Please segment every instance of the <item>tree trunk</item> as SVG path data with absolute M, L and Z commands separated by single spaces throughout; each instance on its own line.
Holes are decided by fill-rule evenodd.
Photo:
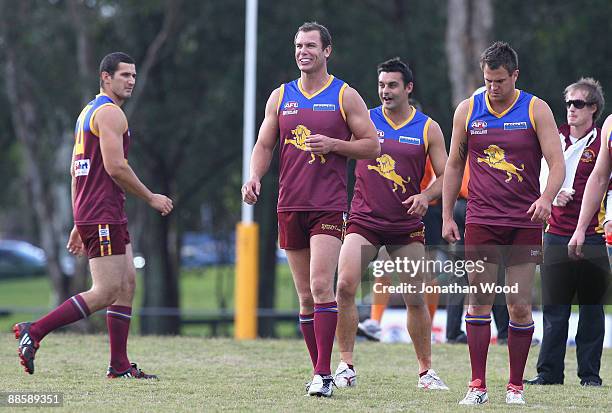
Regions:
M 22 32 L 29 29 L 22 26 L 28 17 L 30 2 L 22 2 L 17 5 L 2 2 L 0 29 L 4 39 L 2 44 L 5 56 L 5 65 L 4 69 L 6 90 L 7 96 L 10 103 L 10 112 L 14 130 L 23 150 L 23 174 L 27 189 L 31 196 L 33 207 L 36 217 L 41 245 L 46 255 L 48 272 L 52 282 L 56 296 L 55 301 L 60 302 L 66 300 L 70 295 L 67 279 L 60 264 L 60 250 L 63 246 L 61 241 L 66 239 L 66 235 L 58 232 L 55 218 L 56 212 L 54 205 L 53 187 L 45 181 L 46 173 L 41 160 L 40 149 L 37 139 L 41 124 L 34 96 L 28 77 L 28 72 L 19 59 L 18 50 L 25 48 L 19 41 L 23 37 Z
M 479 56 L 489 44 L 493 22 L 493 9 L 491 0 L 449 0 L 447 13 L 446 50 L 448 62 L 450 83 L 451 83 L 453 105 L 457 106 L 461 101 L 469 97 L 479 87 L 483 85 L 482 73 L 479 67 Z

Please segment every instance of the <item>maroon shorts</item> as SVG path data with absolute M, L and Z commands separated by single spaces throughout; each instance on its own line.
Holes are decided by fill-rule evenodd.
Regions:
M 342 212 L 300 211 L 286 211 L 278 213 L 279 245 L 280 249 L 295 250 L 308 248 L 310 244 L 310 238 L 315 235 L 322 234 L 334 236 L 342 241 L 344 237 L 346 218 L 346 213 Z
M 517 228 L 505 226 L 495 226 L 476 224 L 466 224 L 465 231 L 465 251 L 466 259 L 474 261 L 479 260 L 483 260 L 493 263 L 498 263 L 505 262 L 505 266 L 510 266 L 525 263 L 542 263 L 542 228 Z
M 349 221 L 346 232 L 347 234 L 354 233 L 361 235 L 373 245 L 378 246 L 406 245 L 417 242 L 424 244 L 425 232 L 425 228 L 423 224 L 421 224 L 413 229 L 400 233 L 395 233 L 376 230 L 367 228 L 354 222 Z
M 130 243 L 130 236 L 127 228 L 127 224 L 94 224 L 90 225 L 77 225 L 77 229 L 83 242 L 88 258 L 93 258 L 114 255 L 124 255 L 126 250 L 126 245 Z

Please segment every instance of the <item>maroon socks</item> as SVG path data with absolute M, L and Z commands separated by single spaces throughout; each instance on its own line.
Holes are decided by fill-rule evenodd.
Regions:
M 318 354 L 317 351 L 317 345 L 315 336 L 314 323 L 314 313 L 309 314 L 299 314 L 300 327 L 303 337 L 309 352 L 313 367 L 314 368 L 316 367 Z
M 508 345 L 510 369 L 510 376 L 509 383 L 522 388 L 523 383 L 522 383 L 524 371 L 530 348 L 534 329 L 534 321 L 526 324 L 521 324 L 510 321 L 509 323 L 508 336 Z
M 31 336 L 38 342 L 42 340 L 47 334 L 61 327 L 77 321 L 90 315 L 90 311 L 85 301 L 80 294 L 78 294 L 67 300 L 55 309 L 32 324 L 30 332 Z
M 109 336 L 111 357 L 110 364 L 117 372 L 123 372 L 129 369 L 131 365 L 127 356 L 127 342 L 131 317 L 131 307 L 125 306 L 112 305 L 107 308 L 107 325 Z
M 465 315 L 466 328 L 472 373 L 472 383 L 474 383 L 475 387 L 486 388 L 486 365 L 489 345 L 491 334 L 491 327 L 490 329 L 491 318 L 490 314 L 484 315 L 470 315 L 469 313 Z M 479 385 L 477 381 L 479 379 Z
M 315 304 L 314 323 L 314 329 L 318 356 L 315 368 L 315 374 L 324 376 L 331 374 L 331 358 L 338 316 L 338 311 L 337 304 L 334 300 L 333 302 Z

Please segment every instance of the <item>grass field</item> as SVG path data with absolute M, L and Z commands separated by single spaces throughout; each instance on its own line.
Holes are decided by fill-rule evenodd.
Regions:
M 36 359 L 36 375 L 26 375 L 18 363 L 14 337 L 2 333 L 0 359 L 0 391 L 51 391 L 64 393 L 64 406 L 52 411 L 220 411 L 343 411 L 468 411 L 456 404 L 464 395 L 469 377 L 469 363 L 466 345 L 434 345 L 434 367 L 452 390 L 445 392 L 426 392 L 416 388 L 416 363 L 412 348 L 406 345 L 358 342 L 356 348 L 359 387 L 336 390 L 332 399 L 321 399 L 305 396 L 303 384 L 310 378 L 309 360 L 302 340 L 263 340 L 240 342 L 227 339 L 206 339 L 191 337 L 132 337 L 130 341 L 130 356 L 146 371 L 160 374 L 160 381 L 110 380 L 104 378 L 108 355 L 107 338 L 103 335 L 52 334 L 45 339 Z M 577 382 L 574 350 L 569 348 L 566 363 L 566 385 L 528 387 L 526 393 L 528 405 L 522 409 L 534 411 L 612 411 L 612 393 L 609 386 L 612 381 L 612 351 L 604 350 L 602 376 L 605 386 L 601 388 L 582 388 Z M 516 411 L 517 407 L 510 409 L 505 404 L 505 385 L 508 373 L 506 347 L 492 345 L 489 357 L 488 380 L 490 404 L 478 408 L 484 411 Z M 534 348 L 529 359 L 526 377 L 535 374 L 535 361 L 538 349 Z M 338 360 L 334 354 L 333 369 Z

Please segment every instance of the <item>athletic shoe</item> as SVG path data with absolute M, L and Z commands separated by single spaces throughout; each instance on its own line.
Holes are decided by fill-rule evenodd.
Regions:
M 146 379 L 158 379 L 157 375 L 148 374 L 144 373 L 141 369 L 138 369 L 136 363 L 131 363 L 131 367 L 123 372 L 118 372 L 111 366 L 109 366 L 106 376 L 110 379 L 117 378 L 125 378 Z
M 355 387 L 357 383 L 356 380 L 356 372 L 348 366 L 348 364 L 341 360 L 334 375 L 334 383 L 338 388 L 351 387 Z
M 429 369 L 426 374 L 420 377 L 418 383 L 417 387 L 430 390 L 449 390 L 448 386 L 443 382 L 433 369 Z
M 511 384 L 507 384 L 506 401 L 507 404 L 525 404 L 525 400 L 524 395 L 523 386 L 518 386 Z
M 30 374 L 34 374 L 34 361 L 36 352 L 39 347 L 39 343 L 32 338 L 30 334 L 31 322 L 23 322 L 14 325 L 12 329 L 15 335 L 15 339 L 19 340 L 18 352 L 21 362 L 21 364 L 26 372 Z
M 488 402 L 487 389 L 480 387 L 482 382 L 479 379 L 472 381 L 469 385 L 468 391 L 464 399 L 459 402 L 460 405 L 475 405 L 484 404 Z
M 334 384 L 332 375 L 327 375 L 323 376 L 315 374 L 308 390 L 308 394 L 312 396 L 323 397 L 331 397 L 333 392 L 333 386 Z
M 357 335 L 363 336 L 372 341 L 381 341 L 381 330 L 379 322 L 371 319 L 367 319 L 358 324 Z
M 601 379 L 597 380 L 584 380 L 584 379 L 580 381 L 580 385 L 584 387 L 588 387 L 591 386 L 596 387 L 600 387 L 602 386 L 602 382 Z

